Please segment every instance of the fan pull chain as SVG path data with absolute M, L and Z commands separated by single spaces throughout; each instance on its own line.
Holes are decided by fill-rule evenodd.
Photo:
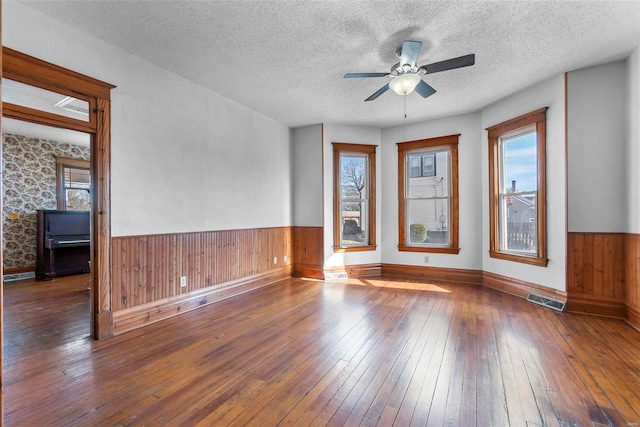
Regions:
M 407 116 L 406 111 L 406 93 L 403 97 L 404 112 L 403 131 L 403 141 L 406 141 L 406 120 Z

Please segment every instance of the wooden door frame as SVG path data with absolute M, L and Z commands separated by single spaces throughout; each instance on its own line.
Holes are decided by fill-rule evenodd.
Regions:
M 94 339 L 101 339 L 113 336 L 113 324 L 111 306 L 111 273 L 110 193 L 110 92 L 115 86 L 38 59 L 2 46 L 2 78 L 13 80 L 87 101 L 89 105 L 89 121 L 82 121 L 14 104 L 2 103 L 1 116 L 35 123 L 80 131 L 91 134 L 91 248 L 91 334 Z M 0 292 L 0 316 L 3 301 Z M 0 210 L 3 203 L 0 196 Z

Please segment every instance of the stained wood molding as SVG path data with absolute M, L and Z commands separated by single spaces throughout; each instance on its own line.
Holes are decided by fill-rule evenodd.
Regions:
M 508 277 L 485 271 L 482 274 L 482 284 L 487 287 L 520 297 L 525 298 L 531 293 L 534 293 L 549 297 L 563 301 L 567 301 L 567 294 L 564 292 L 532 283 L 517 279 Z
M 291 273 L 291 266 L 284 266 L 267 272 L 205 288 L 185 294 L 159 300 L 146 304 L 128 309 L 120 310 L 113 313 L 113 332 L 115 336 L 131 330 L 207 305 L 265 286 L 290 277 Z
M 292 274 L 295 277 L 300 277 L 318 279 L 324 279 L 324 271 L 322 265 L 312 265 L 298 264 L 294 264 Z
M 482 285 L 483 274 L 481 270 L 476 270 L 458 269 L 434 267 L 416 266 L 397 264 L 382 264 L 382 274 L 392 276 L 424 279 L 436 282 L 457 283 L 461 283 L 477 285 Z
M 625 319 L 627 311 L 623 300 L 622 302 L 618 299 L 599 295 L 599 296 L 581 293 L 569 292 L 567 298 L 567 311 L 575 313 L 588 314 Z
M 640 310 L 635 309 L 634 307 L 626 306 L 626 320 L 629 325 L 640 332 Z
M 31 265 L 31 266 L 18 267 L 8 268 L 4 268 L 3 271 L 3 275 L 19 274 L 22 273 L 35 272 L 35 265 Z
M 381 276 L 382 273 L 381 268 L 381 264 L 360 264 L 358 265 L 350 265 L 324 268 L 324 275 L 334 273 L 346 273 L 349 278 Z

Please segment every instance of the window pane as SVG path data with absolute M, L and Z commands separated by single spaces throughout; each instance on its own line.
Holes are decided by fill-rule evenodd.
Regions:
M 65 165 L 64 170 L 64 180 L 65 188 L 90 188 L 90 171 L 87 169 L 83 169 L 67 167 Z
M 422 156 L 422 164 L 423 168 L 422 175 L 426 177 L 432 176 L 436 176 L 436 154 L 430 154 Z
M 502 246 L 505 250 L 532 253 L 537 253 L 536 229 L 536 197 L 534 193 L 522 195 L 511 195 L 509 194 L 501 195 L 501 201 L 500 205 L 501 209 L 501 220 L 500 229 Z
M 427 175 L 414 177 L 411 173 L 407 178 L 407 183 L 406 197 L 411 199 L 418 198 L 444 197 L 449 196 L 450 179 L 449 170 L 449 150 L 442 150 L 436 152 L 432 150 L 431 154 L 409 155 L 409 162 L 412 162 L 414 157 L 422 161 L 422 172 L 429 171 L 436 174 L 428 177 Z M 427 164 L 426 168 L 423 166 Z
M 536 145 L 537 139 L 536 132 L 534 131 L 511 138 L 502 140 L 503 148 L 503 173 L 504 181 L 501 186 L 504 192 L 512 192 L 535 191 L 537 188 L 537 150 Z
M 421 165 L 421 156 L 410 156 L 409 159 L 409 163 L 410 177 L 420 177 L 422 168 Z
M 368 227 L 366 215 L 367 209 L 367 201 L 353 202 L 344 202 L 340 203 L 342 208 L 341 213 L 341 246 L 345 246 L 364 245 L 368 244 L 368 237 L 367 229 Z
M 367 184 L 366 156 L 354 154 L 352 155 L 342 155 L 340 158 L 341 172 L 340 170 L 341 184 L 341 196 L 344 200 L 346 198 L 361 199 L 367 199 L 367 193 L 366 182 Z
M 449 220 L 450 216 L 449 209 L 449 198 L 432 198 L 428 199 L 407 200 L 407 218 L 408 228 L 407 233 L 409 245 L 423 244 L 449 245 Z
M 66 210 L 90 210 L 90 195 L 88 190 L 84 189 L 70 189 L 66 189 Z
M 7 79 L 2 79 L 2 101 L 51 113 L 84 121 L 89 121 L 89 102 L 78 99 L 55 92 Z

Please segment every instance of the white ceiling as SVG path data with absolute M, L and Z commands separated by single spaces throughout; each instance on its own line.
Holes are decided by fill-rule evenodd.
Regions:
M 474 111 L 524 87 L 568 71 L 624 57 L 640 45 L 640 1 L 328 1 L 109 1 L 105 0 L 61 1 L 22 1 L 26 5 L 184 77 L 292 127 L 320 123 L 341 123 L 386 127 L 401 124 L 403 120 L 403 98 L 389 91 L 374 101 L 365 103 L 364 99 L 388 82 L 385 78 L 342 79 L 346 72 L 387 72 L 396 61 L 395 50 L 407 39 L 423 41 L 418 63 L 422 65 L 472 53 L 476 55 L 475 66 L 422 77 L 439 92 L 425 100 L 415 93 L 407 95 L 407 123 Z
M 90 134 L 71 130 L 42 125 L 14 119 L 2 117 L 2 133 L 20 135 L 29 137 L 68 143 L 88 147 L 90 146 Z

